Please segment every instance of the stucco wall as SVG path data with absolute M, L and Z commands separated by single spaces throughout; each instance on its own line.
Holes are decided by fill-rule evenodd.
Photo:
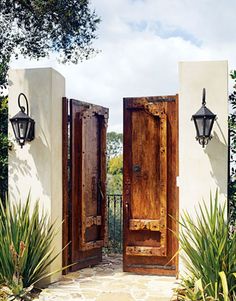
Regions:
M 62 229 L 61 225 L 62 219 L 62 103 L 61 105 L 62 98 L 65 94 L 65 80 L 59 73 L 50 68 L 43 68 L 39 69 L 10 70 L 9 75 L 9 118 L 15 115 L 19 110 L 17 102 L 18 95 L 22 92 L 27 96 L 29 103 L 30 115 L 35 121 L 35 139 L 31 142 L 24 145 L 22 149 L 15 141 L 13 147 L 9 154 L 9 197 L 12 202 L 24 201 L 30 191 L 32 203 L 39 199 L 41 207 L 48 213 L 52 221 L 57 220 L 59 231 L 54 241 L 55 253 L 61 250 L 62 246 Z M 49 272 L 56 270 L 62 266 L 62 257 L 61 254 L 51 266 Z M 14 137 L 11 125 L 9 123 L 9 135 L 10 139 Z M 60 273 L 51 277 L 50 281 L 56 280 Z M 22 98 L 22 105 L 24 102 L 24 98 Z
M 228 126 L 227 122 L 228 114 L 228 66 L 227 61 L 206 61 L 202 62 L 180 62 L 179 65 L 179 144 L 179 190 L 180 214 L 186 209 L 193 217 L 195 214 L 195 208 L 202 199 L 209 203 L 210 190 L 214 195 L 217 188 L 218 189 L 221 202 L 225 201 L 227 196 L 227 171 L 228 149 Z M 191 121 L 191 116 L 196 113 L 201 106 L 203 88 L 206 88 L 206 105 L 213 113 L 217 114 L 217 120 L 214 125 L 212 132 L 213 138 L 204 149 L 195 139 L 196 134 L 193 121 Z

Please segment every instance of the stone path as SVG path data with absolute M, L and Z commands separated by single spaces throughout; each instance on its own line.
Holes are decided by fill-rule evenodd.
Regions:
M 177 284 L 176 279 L 172 277 L 151 276 L 145 275 L 140 275 L 129 273 L 124 273 L 122 270 L 122 256 L 104 256 L 103 262 L 97 266 L 92 268 L 88 268 L 63 276 L 61 281 L 51 285 L 40 294 L 39 301 L 60 301 L 64 300 L 69 301 L 75 300 L 92 301 L 170 301 L 173 296 L 173 289 Z

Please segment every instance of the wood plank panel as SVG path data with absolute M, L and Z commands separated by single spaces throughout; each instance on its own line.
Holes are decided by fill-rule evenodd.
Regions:
M 166 275 L 177 275 L 178 258 L 172 259 L 178 248 L 178 244 L 176 239 L 172 232 L 167 229 L 177 231 L 177 226 L 175 221 L 168 215 L 172 215 L 175 219 L 178 215 L 178 191 L 176 185 L 176 177 L 178 173 L 178 96 L 164 96 L 166 97 L 128 98 L 124 99 L 124 191 L 123 195 L 124 201 L 124 270 L 133 272 Z
M 159 125 L 158 121 L 151 115 L 145 112 L 140 110 L 132 112 L 131 128 L 132 126 L 132 149 L 131 147 L 132 155 L 132 180 L 131 193 L 132 197 L 130 205 L 131 206 L 132 218 L 155 219 L 155 217 L 160 215 L 160 207 L 156 205 L 155 200 L 159 201 L 159 184 L 160 180 L 158 172 L 158 166 L 157 162 L 159 161 L 158 157 L 156 156 L 158 147 Z M 152 158 L 152 164 L 150 164 L 150 158 Z
M 95 105 L 75 100 L 69 100 L 70 108 L 68 113 L 70 121 L 70 132 L 66 134 L 69 138 L 71 146 L 71 150 L 67 150 L 67 155 L 71 161 L 71 168 L 63 174 L 70 184 L 65 187 L 69 196 L 66 200 L 66 194 L 65 192 L 64 204 L 69 208 L 68 213 L 70 222 L 64 228 L 64 236 L 71 239 L 71 246 L 67 261 L 69 263 L 77 263 L 71 267 L 72 271 L 91 265 L 97 264 L 102 258 L 102 248 L 104 241 L 106 231 L 106 189 L 105 185 L 106 179 L 106 161 L 103 156 L 106 152 L 106 140 L 105 144 L 108 115 L 108 109 Z

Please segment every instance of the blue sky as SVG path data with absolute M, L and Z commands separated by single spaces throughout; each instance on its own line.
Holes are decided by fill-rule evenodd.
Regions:
M 236 52 L 235 23 L 236 1 L 232 0 L 200 0 L 196 1 L 190 0 L 92 0 L 91 5 L 96 11 L 102 20 L 98 30 L 98 38 L 93 45 L 102 51 L 95 57 L 77 65 L 60 65 L 54 56 L 48 59 L 43 59 L 38 62 L 20 59 L 11 63 L 12 68 L 53 67 L 65 76 L 67 89 L 66 96 L 103 105 L 110 108 L 110 115 L 109 130 L 122 131 L 122 98 L 129 96 L 145 96 L 174 94 L 178 93 L 178 61 L 219 60 L 229 60 L 229 70 L 236 68 Z
M 155 35 L 161 38 L 166 39 L 177 37 L 178 38 L 179 37 L 184 40 L 188 41 L 194 45 L 199 46 L 201 46 L 201 41 L 198 39 L 196 37 L 186 30 L 180 27 L 176 26 L 169 26 L 158 21 L 159 20 L 154 21 L 143 20 L 139 21 L 135 21 L 126 23 L 131 27 L 132 31 L 139 32 L 141 33 L 147 31 L 153 32 Z

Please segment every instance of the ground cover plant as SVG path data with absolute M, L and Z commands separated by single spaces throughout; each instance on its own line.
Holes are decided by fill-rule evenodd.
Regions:
M 181 227 L 179 237 L 180 245 L 183 252 L 183 257 L 188 275 L 183 278 L 180 286 L 177 290 L 178 300 L 197 300 L 202 301 L 206 300 L 223 301 L 236 301 L 236 233 L 228 221 L 226 214 L 226 205 L 219 204 L 217 192 L 215 197 L 210 196 L 210 204 L 208 208 L 205 202 L 199 205 L 195 218 L 193 218 L 185 211 L 180 222 Z
M 29 300 L 29 293 L 37 282 L 45 277 L 49 276 L 47 269 L 59 254 L 53 256 L 53 249 L 51 245 L 52 241 L 55 236 L 54 224 L 50 225 L 47 215 L 41 213 L 39 209 L 39 203 L 37 202 L 33 208 L 30 205 L 29 196 L 25 203 L 19 203 L 11 206 L 7 200 L 5 208 L 0 201 L 0 285 L 2 288 L 2 295 L 5 292 L 10 300 L 18 299 L 19 300 Z

